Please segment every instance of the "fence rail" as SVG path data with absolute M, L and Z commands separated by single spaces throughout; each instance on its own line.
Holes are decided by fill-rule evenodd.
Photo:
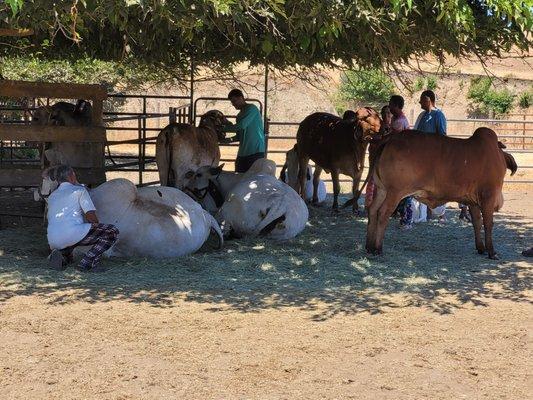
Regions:
M 138 95 L 111 94 L 109 99 L 137 99 L 141 101 L 141 108 L 134 111 L 117 111 L 104 113 L 104 121 L 108 139 L 106 143 L 106 171 L 112 172 L 119 171 L 138 174 L 139 185 L 154 184 L 144 179 L 144 173 L 156 172 L 155 157 L 147 154 L 147 146 L 155 146 L 157 137 L 154 133 L 159 132 L 162 128 L 152 126 L 149 121 L 162 120 L 165 124 L 176 122 L 189 123 L 191 118 L 196 119 L 200 117 L 190 105 L 196 106 L 201 100 L 220 100 L 227 101 L 227 99 L 206 97 L 198 98 L 193 104 L 189 96 L 151 95 L 146 96 Z M 451 137 L 465 138 L 471 135 L 462 133 L 453 125 L 457 124 L 487 125 L 498 133 L 498 137 L 504 141 L 508 140 L 508 151 L 512 154 L 533 154 L 533 120 L 513 118 L 508 120 L 488 119 L 448 119 L 449 128 Z M 268 153 L 274 155 L 282 155 L 291 148 L 296 139 L 296 132 L 299 122 L 291 121 L 268 121 L 266 128 L 267 138 L 270 143 Z M 24 147 L 25 144 L 0 142 L 0 164 L 40 163 L 39 160 L 21 160 L 14 156 L 14 151 L 25 148 L 34 149 L 38 147 Z M 168 112 L 148 112 L 147 102 L 151 100 L 187 100 L 187 104 L 170 107 Z M 35 109 L 37 104 L 33 103 L 21 106 L 5 105 L 0 104 L 0 116 L 2 111 L 12 112 L 31 111 Z M 114 151 L 120 145 L 133 145 L 137 147 L 135 153 L 130 155 Z M 8 121 L 2 121 L 15 124 L 28 123 L 27 114 L 23 119 Z M 506 183 L 517 183 L 532 184 L 533 180 L 506 180 Z M 528 164 L 524 165 L 519 163 L 519 169 L 532 170 L 533 165 Z M 284 127 L 290 128 L 292 135 L 285 131 L 280 133 L 274 132 Z M 220 146 L 235 148 L 237 144 L 228 144 Z M 235 160 L 226 157 L 220 161 L 231 162 Z M 261 109 L 263 104 L 258 100 L 254 100 Z M 341 182 L 349 182 L 349 179 L 342 179 Z M 278 161 L 277 167 L 283 167 Z M 227 117 L 234 118 L 235 114 Z M 280 141 L 287 141 L 281 145 Z
M 513 131 L 513 129 L 489 126 L 496 131 L 500 139 L 514 139 L 519 142 L 507 143 L 508 147 L 506 151 L 512 154 L 533 154 L 533 143 L 525 143 L 526 140 L 533 142 L 533 135 L 525 135 L 524 132 L 527 132 L 531 129 L 525 129 L 522 127 L 514 129 L 515 132 L 521 132 L 521 134 L 499 134 L 498 132 L 506 132 Z M 299 122 L 289 121 L 269 121 L 269 132 L 268 139 L 270 143 L 277 141 L 292 141 L 296 142 L 296 130 L 299 125 Z M 449 127 L 453 123 L 464 123 L 477 124 L 481 123 L 492 124 L 497 124 L 501 125 L 514 123 L 530 125 L 533 132 L 533 120 L 507 120 L 485 119 L 448 119 Z M 294 134 L 289 135 L 285 132 L 282 134 L 272 133 L 272 128 L 277 127 L 295 127 Z M 529 179 L 506 179 L 504 183 L 521 184 L 533 184 L 533 180 Z M 280 150 L 278 145 L 276 150 L 269 149 L 268 153 L 277 154 L 285 153 L 292 145 Z M 452 129 L 449 137 L 464 138 L 468 138 L 472 134 L 453 133 Z M 523 164 L 519 163 L 519 169 L 533 169 L 533 165 L 529 164 Z M 352 182 L 348 178 L 340 181 L 343 182 Z M 331 182 L 331 178 L 324 181 Z M 523 148 L 514 148 L 517 146 Z M 532 148 L 525 148 L 526 146 Z

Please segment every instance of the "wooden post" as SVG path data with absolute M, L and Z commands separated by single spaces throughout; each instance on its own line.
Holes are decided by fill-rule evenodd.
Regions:
M 92 118 L 92 122 L 93 126 L 103 126 L 103 101 L 101 100 L 93 100 Z

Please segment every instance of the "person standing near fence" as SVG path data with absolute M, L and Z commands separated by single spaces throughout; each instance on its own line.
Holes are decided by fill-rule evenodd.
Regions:
M 252 165 L 257 160 L 265 157 L 266 144 L 263 123 L 260 111 L 255 105 L 247 103 L 241 90 L 234 89 L 229 92 L 228 97 L 232 104 L 239 112 L 236 118 L 236 123 L 225 126 L 223 130 L 226 132 L 234 132 L 237 134 L 225 142 L 239 142 L 239 148 L 235 165 L 235 172 L 245 173 Z
M 403 97 L 398 95 L 392 95 L 389 100 L 389 108 L 392 115 L 391 124 L 391 133 L 399 133 L 410 128 L 409 122 L 403 111 L 405 101 Z M 399 202 L 398 208 L 400 215 L 400 229 L 408 230 L 412 228 L 413 217 L 412 206 L 413 197 L 409 196 Z
M 113 246 L 117 240 L 119 232 L 114 225 L 99 223 L 94 205 L 86 188 L 78 183 L 76 175 L 72 168 L 67 165 L 54 166 L 54 174 L 49 177 L 60 185 L 48 198 L 48 219 L 47 238 L 52 251 L 49 257 L 50 266 L 57 270 L 64 270 L 73 260 L 73 251 L 75 247 L 93 245 L 78 264 L 78 269 L 85 272 L 101 272 L 106 270 L 98 264 L 104 252 Z
M 413 129 L 427 133 L 434 134 L 447 135 L 447 122 L 444 113 L 436 107 L 436 94 L 431 90 L 426 90 L 421 93 L 419 104 L 423 110 L 418 117 Z M 440 222 L 446 222 L 445 216 L 446 206 L 444 205 L 431 210 L 432 217 L 438 217 Z M 419 209 L 422 217 L 418 219 L 418 222 L 425 221 L 425 214 L 427 214 L 427 206 L 423 204 L 420 204 Z

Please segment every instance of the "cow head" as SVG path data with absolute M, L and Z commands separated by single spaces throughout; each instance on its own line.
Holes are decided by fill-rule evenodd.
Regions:
M 207 166 L 203 166 L 199 168 L 195 171 L 189 171 L 185 174 L 185 178 L 189 181 L 187 182 L 186 189 L 197 197 L 201 198 L 205 197 L 205 192 L 209 186 L 209 182 L 218 178 L 223 169 L 224 164 L 217 167 Z
M 55 125 L 56 121 L 52 117 L 53 111 L 52 107 L 48 106 L 43 106 L 38 108 L 33 111 L 32 120 L 32 124 L 37 125 Z
M 218 141 L 222 141 L 225 137 L 225 132 L 223 132 L 222 128 L 230 123 L 224 115 L 223 113 L 217 110 L 211 110 L 202 115 L 199 126 L 202 127 L 206 127 L 212 129 L 217 133 Z
M 356 136 L 361 135 L 355 139 L 369 140 L 372 136 L 377 134 L 382 133 L 385 127 L 378 113 L 373 109 L 369 107 L 361 107 L 356 112 L 356 123 L 359 132 L 356 132 Z
M 56 175 L 58 165 L 48 168 L 42 172 L 42 178 L 41 185 L 34 192 L 34 200 L 39 201 L 43 200 L 46 201 L 51 193 L 59 186 Z
M 221 174 L 224 164 L 217 167 L 207 166 L 203 166 L 194 171 L 187 172 L 185 176 L 188 182 L 184 189 L 184 192 L 190 195 L 195 200 L 201 204 L 203 208 L 213 214 L 217 212 L 224 202 L 224 197 L 217 182 L 220 174 Z

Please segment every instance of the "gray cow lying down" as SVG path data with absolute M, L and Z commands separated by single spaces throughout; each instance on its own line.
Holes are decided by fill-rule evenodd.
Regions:
M 191 178 L 187 187 L 189 191 L 206 209 L 215 214 L 216 219 L 221 223 L 225 236 L 244 237 L 266 236 L 273 239 L 282 240 L 293 238 L 304 229 L 308 219 L 308 209 L 301 197 L 290 187 L 273 176 L 274 170 L 270 167 L 271 160 L 257 160 L 248 172 L 241 174 L 233 172 L 222 171 L 223 166 L 215 167 L 205 166 L 190 174 Z
M 90 191 L 90 195 L 96 208 L 98 217 L 102 223 L 113 224 L 118 228 L 120 232 L 118 241 L 112 249 L 110 255 L 131 256 L 142 256 L 158 258 L 177 257 L 189 254 L 198 250 L 208 238 L 211 230 L 214 230 L 219 237 L 219 245 L 223 244 L 222 232 L 216 220 L 197 203 L 187 195 L 178 189 L 169 187 L 150 187 L 136 188 L 133 183 L 125 179 L 113 179 Z

